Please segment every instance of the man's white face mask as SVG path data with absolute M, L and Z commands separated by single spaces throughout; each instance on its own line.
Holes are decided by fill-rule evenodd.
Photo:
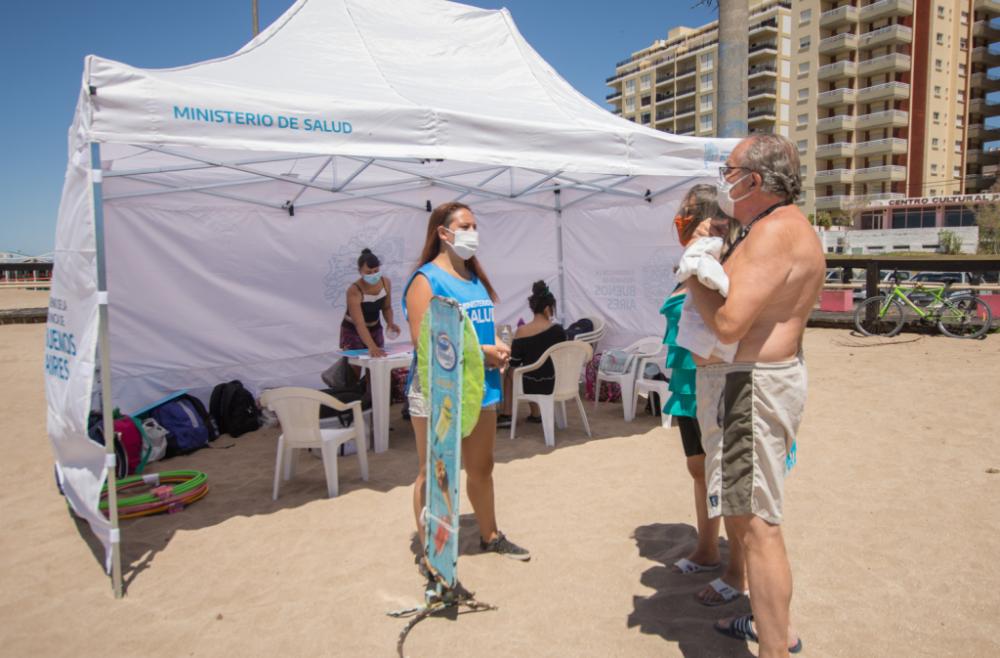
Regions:
M 747 198 L 753 193 L 752 190 L 735 199 L 731 197 L 731 190 L 748 178 L 752 176 L 753 172 L 749 172 L 735 181 L 731 182 L 723 178 L 718 185 L 718 194 L 717 198 L 720 209 L 727 215 L 731 217 L 735 217 L 734 213 L 735 203 L 743 200 Z

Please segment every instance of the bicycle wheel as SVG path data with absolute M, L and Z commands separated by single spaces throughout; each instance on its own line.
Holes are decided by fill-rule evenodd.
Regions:
M 890 337 L 896 335 L 901 329 L 904 323 L 904 310 L 901 303 L 884 295 L 878 295 L 865 300 L 855 309 L 854 320 L 855 326 L 859 332 L 866 336 L 883 336 Z M 873 320 L 867 320 L 869 310 L 873 311 Z
M 984 335 L 991 327 L 992 315 L 989 305 L 981 299 L 972 295 L 960 295 L 945 300 L 938 319 L 938 327 L 941 332 L 950 337 L 963 338 L 978 338 Z

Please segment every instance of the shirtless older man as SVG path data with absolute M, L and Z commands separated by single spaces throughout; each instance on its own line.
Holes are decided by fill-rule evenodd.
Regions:
M 790 625 L 791 575 L 780 526 L 787 455 L 793 444 L 804 407 L 807 379 L 800 346 L 806 322 L 821 288 L 825 270 L 825 258 L 815 232 L 794 203 L 801 190 L 798 153 L 790 141 L 777 135 L 758 135 L 741 140 L 720 171 L 719 206 L 740 223 L 742 230 L 724 263 L 730 282 L 726 299 L 690 278 L 690 292 L 701 317 L 722 343 L 740 343 L 733 364 L 706 361 L 699 365 L 697 379 L 698 415 L 706 457 L 709 515 L 726 517 L 728 528 L 744 546 L 754 615 L 722 620 L 715 627 L 728 635 L 759 640 L 761 657 L 783 656 L 802 647 Z

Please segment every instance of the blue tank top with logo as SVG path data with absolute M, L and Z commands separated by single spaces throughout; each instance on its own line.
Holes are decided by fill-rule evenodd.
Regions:
M 460 278 L 446 272 L 433 263 L 427 263 L 417 270 L 408 282 L 403 294 L 402 305 L 405 318 L 407 317 L 406 296 L 409 286 L 417 275 L 422 275 L 428 280 L 433 295 L 455 299 L 472 322 L 481 345 L 495 345 L 494 304 L 482 282 L 475 276 L 469 280 Z M 501 402 L 501 378 L 499 370 L 487 367 L 485 374 L 483 407 Z

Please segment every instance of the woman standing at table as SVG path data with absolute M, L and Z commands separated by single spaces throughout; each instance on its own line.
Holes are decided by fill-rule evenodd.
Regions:
M 431 214 L 419 267 L 410 280 L 404 294 L 404 309 L 415 345 L 420 334 L 421 322 L 433 296 L 438 295 L 456 300 L 473 323 L 483 351 L 486 370 L 482 410 L 477 423 L 470 435 L 462 440 L 462 455 L 467 477 L 467 492 L 479 526 L 481 550 L 524 561 L 530 559 L 530 553 L 509 540 L 499 531 L 495 516 L 493 474 L 496 428 L 496 410 L 501 398 L 500 369 L 506 365 L 511 349 L 497 338 L 493 318 L 496 294 L 475 255 L 478 247 L 477 221 L 468 206 L 455 201 L 439 205 Z M 418 531 L 423 539 L 421 518 L 424 504 L 429 401 L 420 389 L 419 377 L 413 376 L 408 394 L 411 419 L 416 439 L 419 469 L 413 492 L 413 505 Z
M 380 317 L 384 317 L 391 338 L 399 335 L 401 329 L 394 323 L 391 299 L 391 284 L 388 278 L 383 276 L 380 270 L 380 260 L 370 249 L 364 248 L 357 262 L 360 277 L 347 288 L 347 311 L 341 325 L 340 338 L 340 349 L 355 350 L 367 349 L 371 357 L 385 356 L 383 327 Z

